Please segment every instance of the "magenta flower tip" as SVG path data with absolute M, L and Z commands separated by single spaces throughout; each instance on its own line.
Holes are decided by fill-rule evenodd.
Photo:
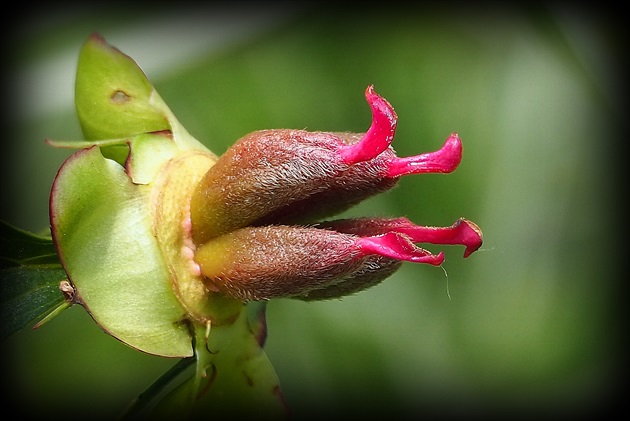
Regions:
M 464 254 L 464 259 L 480 248 L 483 243 L 483 237 L 481 229 L 476 224 L 471 221 L 461 218 L 456 222 L 454 226 L 460 238 L 462 244 L 467 245 Z
M 457 133 L 452 133 L 446 140 L 443 145 L 439 150 L 410 157 L 399 158 L 395 158 L 389 161 L 388 166 L 387 176 L 393 178 L 405 175 L 425 173 L 449 173 L 455 170 L 459 165 L 462 159 L 463 148 L 462 143 Z
M 438 255 L 433 255 L 428 251 L 418 247 L 406 235 L 395 232 L 389 232 L 385 234 L 376 236 L 364 237 L 357 239 L 357 243 L 361 251 L 367 255 L 375 254 L 399 260 L 403 260 L 418 263 L 425 263 L 437 266 L 441 265 L 444 260 L 444 255 L 441 251 Z
M 340 151 L 340 155 L 343 162 L 349 165 L 373 159 L 387 149 L 390 145 L 394 137 L 397 123 L 397 116 L 393 108 L 389 102 L 374 92 L 374 87 L 371 85 L 366 88 L 365 96 L 372 112 L 372 121 L 371 126 L 359 142 L 345 147 Z
M 464 257 L 468 257 L 472 253 L 480 248 L 483 242 L 482 230 L 474 223 L 464 218 L 458 219 L 454 224 L 448 227 L 429 227 L 416 225 L 405 218 L 399 218 L 391 223 L 390 229 L 397 231 L 406 235 L 415 243 L 424 243 L 454 245 L 465 245 Z

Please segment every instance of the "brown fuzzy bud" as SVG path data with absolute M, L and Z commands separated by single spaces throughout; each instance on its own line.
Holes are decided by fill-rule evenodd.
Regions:
M 366 91 L 366 98 L 372 110 L 372 125 L 364 134 L 316 132 L 289 129 L 257 131 L 244 137 L 228 150 L 204 176 L 194 192 L 191 201 L 191 232 L 194 260 L 204 278 L 207 288 L 244 301 L 288 297 L 306 300 L 328 299 L 352 294 L 377 284 L 395 272 L 404 261 L 439 265 L 445 260 L 442 251 L 436 255 L 416 246 L 416 243 L 458 244 L 466 246 L 465 258 L 482 245 L 482 231 L 472 222 L 461 218 L 449 227 L 425 227 L 416 225 L 405 219 L 361 218 L 316 223 L 322 219 L 343 211 L 369 197 L 393 187 L 402 175 L 424 173 L 447 173 L 455 170 L 461 161 L 462 149 L 460 138 L 454 132 L 439 150 L 406 158 L 397 157 L 391 145 L 398 119 L 390 104 L 375 93 L 371 85 Z

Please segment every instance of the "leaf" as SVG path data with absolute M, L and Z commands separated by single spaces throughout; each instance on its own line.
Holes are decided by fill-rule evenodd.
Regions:
M 17 332 L 36 320 L 40 320 L 66 305 L 65 297 L 59 288 L 60 282 L 66 279 L 66 274 L 60 264 L 51 238 L 34 234 L 12 226 L 0 220 L 0 291 L 1 295 L 0 312 L 2 323 L 0 330 L 0 340 L 4 339 L 12 334 Z
M 25 264 L 60 264 L 51 236 L 44 236 L 35 234 L 18 228 L 11 225 L 4 221 L 0 221 L 0 268 L 20 265 Z
M 171 129 L 163 111 L 151 105 L 151 97 L 155 92 L 153 87 L 135 61 L 115 48 L 106 43 L 104 39 L 94 33 L 85 43 L 79 56 L 75 87 L 75 100 L 77 112 L 82 129 L 87 140 L 118 138 L 143 133 Z
M 134 401 L 125 415 L 132 417 L 146 411 L 158 400 L 156 412 L 162 419 L 167 413 L 179 418 L 183 413 L 240 415 L 286 414 L 276 374 L 262 349 L 266 331 L 263 304 L 249 312 L 242 302 L 208 291 L 200 277 L 191 270 L 185 234 L 185 226 L 188 198 L 202 176 L 215 162 L 216 156 L 190 135 L 176 119 L 132 60 L 104 42 L 102 38 L 93 35 L 83 48 L 77 73 L 77 112 L 88 143 L 50 142 L 55 147 L 86 147 L 69 157 L 59 171 L 53 185 L 50 206 L 52 234 L 64 266 L 76 290 L 77 297 L 100 327 L 129 346 L 151 354 L 172 357 L 196 357 L 183 359 Z M 112 148 L 123 146 L 119 139 L 129 136 L 120 153 L 112 153 Z M 196 370 L 186 370 L 191 362 L 196 362 Z
M 206 147 L 189 134 L 162 99 L 142 70 L 133 59 L 109 44 L 99 34 L 92 34 L 84 44 L 79 55 L 75 83 L 75 105 L 80 124 L 86 140 L 91 141 L 132 137 L 139 134 L 163 131 L 171 131 L 176 144 L 183 149 L 208 151 Z M 103 145 L 104 154 L 122 163 L 126 155 L 126 150 L 116 143 L 109 146 Z M 59 146 L 69 147 L 66 142 L 59 142 Z

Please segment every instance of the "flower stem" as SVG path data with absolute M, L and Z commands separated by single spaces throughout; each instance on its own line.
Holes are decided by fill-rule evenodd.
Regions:
M 168 386 L 172 384 L 174 380 L 196 361 L 196 357 L 190 357 L 181 359 L 135 399 L 130 404 L 121 416 L 119 420 L 126 420 L 139 419 L 141 413 L 148 411 L 151 404 L 157 401 L 158 396 L 162 395 L 166 390 Z

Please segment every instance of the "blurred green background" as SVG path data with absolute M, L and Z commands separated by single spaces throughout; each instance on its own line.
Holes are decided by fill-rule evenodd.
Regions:
M 618 391 L 621 372 L 620 292 L 616 267 L 615 220 L 616 158 L 612 152 L 621 132 L 621 29 L 612 15 L 563 3 L 530 3 L 526 6 L 501 6 L 497 3 L 420 3 L 406 7 L 353 8 L 301 3 L 235 3 L 163 8 L 61 7 L 35 12 L 17 23 L 8 39 L 9 59 L 4 79 L 10 94 L 3 152 L 1 219 L 38 233 L 48 227 L 48 196 L 55 173 L 70 152 L 47 147 L 43 139 L 82 139 L 72 102 L 75 65 L 80 47 L 93 30 L 137 61 L 187 130 L 219 154 L 247 132 L 269 128 L 364 132 L 370 125 L 370 112 L 362 93 L 369 84 L 392 103 L 400 119 L 393 145 L 401 157 L 436 150 L 451 132 L 457 131 L 464 142 L 464 159 L 454 174 L 406 177 L 394 190 L 361 204 L 346 215 L 406 216 L 420 225 L 449 225 L 461 215 L 477 223 L 484 232 L 485 246 L 466 260 L 461 247 L 428 247 L 447 254 L 444 269 L 408 263 L 384 283 L 357 295 L 328 302 L 270 301 L 266 351 L 278 374 L 285 398 L 296 419 L 330 415 L 380 415 L 403 418 L 424 414 L 469 418 L 483 414 L 559 416 L 602 409 Z M 35 332 L 27 328 L 2 343 L 8 397 L 23 414 L 42 412 L 54 416 L 112 418 L 176 361 L 135 352 L 103 332 L 78 305 Z

